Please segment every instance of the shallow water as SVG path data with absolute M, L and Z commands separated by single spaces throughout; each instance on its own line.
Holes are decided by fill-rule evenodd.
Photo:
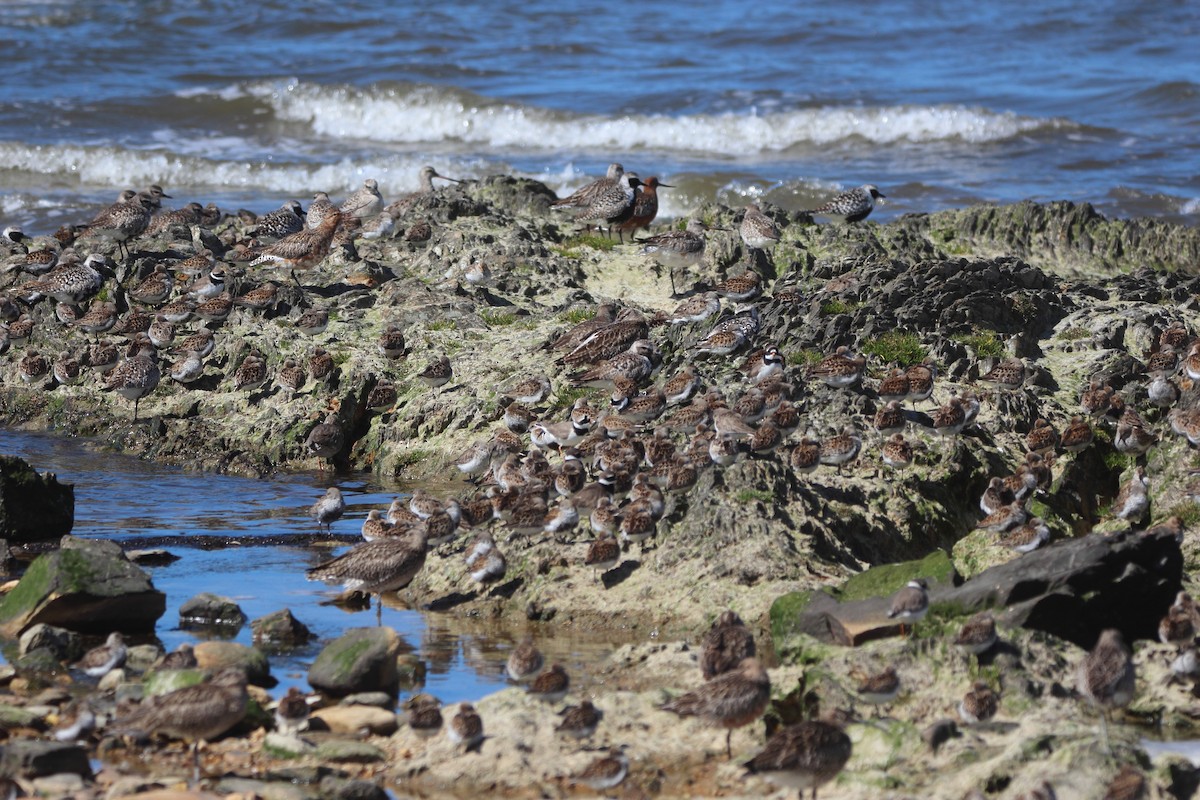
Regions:
M 55 472 L 61 481 L 74 483 L 76 500 L 74 536 L 111 538 L 132 549 L 145 536 L 172 538 L 166 549 L 182 558 L 167 566 L 147 567 L 156 588 L 166 593 L 168 607 L 155 632 L 167 650 L 185 641 L 200 641 L 203 635 L 179 628 L 178 607 L 203 590 L 233 598 L 251 620 L 286 607 L 318 637 L 316 642 L 294 651 L 270 656 L 272 673 L 281 683 L 271 694 L 280 696 L 291 684 L 307 690 L 307 670 L 323 644 L 349 628 L 375 625 L 375 609 L 351 612 L 324 603 L 337 589 L 306 580 L 303 571 L 345 548 L 253 544 L 256 538 L 297 536 L 315 531 L 306 509 L 330 485 L 339 485 L 347 500 L 347 514 L 333 525 L 334 534 L 356 535 L 369 507 L 385 508 L 394 496 L 407 494 L 407 488 L 346 479 L 332 484 L 315 472 L 255 479 L 190 472 L 100 450 L 87 441 L 0 430 L 0 452 L 22 456 L 39 470 Z M 510 649 L 526 631 L 487 620 L 406 609 L 384 599 L 383 624 L 393 627 L 427 666 L 425 690 L 447 703 L 476 699 L 507 686 L 502 673 Z M 619 632 L 603 637 L 546 625 L 530 630 L 547 658 L 564 663 L 575 685 L 586 687 L 591 672 L 623 639 Z M 200 533 L 242 537 L 243 546 L 209 550 L 189 544 L 188 538 Z M 232 640 L 251 646 L 251 630 L 247 623 Z
M 1173 0 L 1015 3 L 986 0 L 969 4 L 932 0 L 799 4 L 774 1 L 746 4 L 532 2 L 385 4 L 363 0 L 311 3 L 156 0 L 21 0 L 0 4 L 0 52 L 5 53 L 5 102 L 0 105 L 0 222 L 39 230 L 82 219 L 125 186 L 161 182 L 181 205 L 191 200 L 264 210 L 320 189 L 337 196 L 376 176 L 387 198 L 414 189 L 420 164 L 460 178 L 511 171 L 545 180 L 557 191 L 572 189 L 613 160 L 677 186 L 663 192 L 663 215 L 679 215 L 712 198 L 734 204 L 762 195 L 787 208 L 809 208 L 835 190 L 874 181 L 890 196 L 878 219 L 978 202 L 1067 199 L 1093 202 L 1108 214 L 1200 220 L 1200 87 L 1195 77 L 1200 5 Z

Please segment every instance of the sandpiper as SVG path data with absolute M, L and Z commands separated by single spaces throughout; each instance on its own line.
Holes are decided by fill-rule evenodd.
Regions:
M 618 232 L 623 237 L 623 232 L 628 232 L 633 236 L 638 229 L 648 228 L 657 216 L 659 204 L 658 205 L 657 188 L 675 188 L 668 184 L 661 183 L 656 176 L 651 176 L 641 183 L 641 190 L 637 194 L 633 207 L 627 219 L 614 225 Z
M 993 614 L 985 611 L 977 614 L 964 623 L 955 638 L 953 644 L 971 654 L 978 655 L 984 653 L 995 645 L 998 639 Z
M 703 677 L 708 680 L 737 668 L 744 659 L 756 656 L 756 648 L 753 636 L 740 617 L 733 610 L 726 610 L 715 621 L 701 642 L 700 664 Z
M 658 263 L 667 268 L 672 288 L 672 296 L 678 293 L 674 280 L 676 270 L 686 270 L 702 261 L 706 246 L 705 235 L 706 226 L 700 219 L 690 219 L 685 230 L 674 230 L 641 239 L 642 246 L 641 254 L 650 256 Z M 679 314 L 678 309 L 671 320 L 674 325 L 679 323 L 674 320 Z
M 462 703 L 457 714 L 453 716 L 447 729 L 447 736 L 454 745 L 461 745 L 466 752 L 475 749 L 483 742 L 484 736 L 482 719 L 471 703 Z
M 127 650 L 124 638 L 120 632 L 113 632 L 108 637 L 105 643 L 86 652 L 82 658 L 74 664 L 74 668 L 82 670 L 89 677 L 102 677 L 112 670 L 124 665 L 127 654 Z
M 586 739 L 591 737 L 595 732 L 603 716 L 602 712 L 594 706 L 590 700 L 585 699 L 581 701 L 579 705 L 567 707 L 560 712 L 562 720 L 556 728 L 556 732 L 575 739 Z
M 135 405 L 133 422 L 137 423 L 140 400 L 155 390 L 159 383 L 161 375 L 156 359 L 154 347 L 144 333 L 134 340 L 138 350 L 136 355 L 121 362 L 105 376 L 105 389 L 117 391 L 121 396 L 134 401 Z
M 602 792 L 615 788 L 626 779 L 629 769 L 629 761 L 622 749 L 612 748 L 607 755 L 597 759 L 590 764 L 582 771 L 574 776 L 574 780 L 584 784 L 597 791 Z
M 332 460 L 340 453 L 344 444 L 344 433 L 337 414 L 329 411 L 321 423 L 317 424 L 309 433 L 303 445 L 304 451 L 309 455 L 314 457 Z
M 749 250 L 764 250 L 778 242 L 780 238 L 780 233 L 774 222 L 762 212 L 759 205 L 747 203 L 739 229 L 740 236 Z
M 524 683 L 536 677 L 544 667 L 544 657 L 535 644 L 531 635 L 526 635 L 510 654 L 506 662 L 506 674 L 513 681 L 517 683 Z
M 355 217 L 361 219 L 365 219 L 379 214 L 383 208 L 383 199 L 379 191 L 377 180 L 369 178 L 365 180 L 362 187 L 344 200 L 339 210 L 344 217 Z
M 661 709 L 683 716 L 698 716 L 710 723 L 727 729 L 727 756 L 732 758 L 731 743 L 732 731 L 756 720 L 761 716 L 770 699 L 770 681 L 767 671 L 756 658 L 747 658 L 742 661 L 736 669 L 717 676 L 699 688 L 687 693 L 664 705 Z
M 864 676 L 859 682 L 856 691 L 857 697 L 868 704 L 880 706 L 890 704 L 900 692 L 901 682 L 899 675 L 894 666 L 888 665 L 882 671 Z
M 985 681 L 975 681 L 970 689 L 964 696 L 958 706 L 958 713 L 961 720 L 969 725 L 989 721 L 998 711 L 999 696 Z
M 1132 701 L 1136 687 L 1136 673 L 1132 656 L 1125 644 L 1121 633 L 1115 629 L 1107 629 L 1102 632 L 1096 645 L 1078 664 L 1076 676 L 1076 687 L 1078 692 L 1098 707 L 1101 713 L 1102 733 L 1105 747 L 1111 751 L 1108 735 L 1107 718 L 1109 709 L 1127 706 Z
M 427 739 L 437 734 L 442 729 L 443 721 L 439 700 L 427 694 L 417 694 L 406 701 L 404 717 L 410 729 L 419 737 Z
M 585 566 L 592 566 L 598 581 L 601 574 L 617 566 L 621 558 L 621 549 L 613 530 L 607 530 L 600 533 L 599 537 L 590 544 L 585 559 Z M 606 497 L 601 500 L 611 506 L 611 500 Z M 597 523 L 592 522 L 594 529 Z M 598 510 L 601 505 L 597 505 Z
M 453 369 L 451 363 L 446 355 L 441 355 L 440 357 L 426 365 L 424 369 L 417 374 L 417 378 L 430 389 L 441 387 L 450 381 L 453 376 Z
M 345 510 L 345 504 L 343 496 L 338 487 L 329 487 L 324 495 L 309 508 L 309 516 L 317 521 L 319 528 L 324 527 L 327 532 L 331 532 L 331 526 L 333 522 L 341 518 Z
M 839 774 L 851 756 L 852 748 L 851 738 L 843 731 L 849 716 L 843 712 L 836 712 L 827 719 L 806 721 L 781 728 L 775 732 L 757 756 L 743 764 L 749 774 L 758 775 L 773 783 L 790 788 L 799 789 L 802 797 L 805 789 L 811 789 L 815 800 L 818 788 L 829 782 Z
M 276 730 L 287 736 L 294 736 L 308 727 L 309 705 L 303 691 L 295 686 L 291 686 L 284 697 L 279 700 L 276 706 L 274 716 Z
M 527 689 L 528 695 L 549 703 L 558 703 L 564 699 L 569 689 L 570 683 L 569 677 L 562 664 L 554 663 L 551 667 L 537 675 Z

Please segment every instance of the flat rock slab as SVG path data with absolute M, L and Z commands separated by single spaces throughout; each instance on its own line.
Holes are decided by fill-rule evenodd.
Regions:
M 987 570 L 958 586 L 933 584 L 930 589 L 931 610 L 949 615 L 967 615 L 986 609 L 996 609 L 999 620 L 1009 625 L 1041 630 L 1085 648 L 1091 648 L 1104 628 L 1119 628 L 1127 641 L 1156 638 L 1158 621 L 1181 587 L 1183 559 L 1179 541 L 1169 532 L 1140 533 L 1129 531 L 1111 536 L 1092 535 L 1060 542 Z M 786 624 L 788 633 L 803 633 L 827 643 L 854 645 L 899 633 L 899 626 L 887 617 L 890 595 L 841 603 L 827 591 L 813 592 Z M 785 596 L 777 604 L 796 596 Z

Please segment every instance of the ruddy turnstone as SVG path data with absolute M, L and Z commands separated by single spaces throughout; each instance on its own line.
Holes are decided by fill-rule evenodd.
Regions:
M 309 706 L 303 691 L 296 686 L 292 686 L 276 705 L 274 716 L 276 730 L 286 736 L 295 736 L 308 727 Z
M 756 658 L 745 658 L 736 669 L 716 676 L 702 686 L 663 705 L 661 709 L 682 716 L 696 716 L 715 726 L 724 727 L 727 731 L 727 757 L 732 758 L 731 743 L 732 731 L 757 720 L 763 713 L 770 699 L 770 681 L 767 671 Z
M 841 216 L 849 223 L 855 223 L 866 219 L 875 208 L 876 200 L 885 198 L 876 185 L 872 184 L 866 184 L 842 193 L 818 207 L 805 213 L 815 216 Z

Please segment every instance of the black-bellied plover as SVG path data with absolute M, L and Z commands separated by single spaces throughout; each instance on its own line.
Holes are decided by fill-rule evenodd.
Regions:
M 876 204 L 876 199 L 886 198 L 874 184 L 866 184 L 838 195 L 820 206 L 807 212 L 809 215 L 839 216 L 851 223 L 862 221 L 873 211 Z

